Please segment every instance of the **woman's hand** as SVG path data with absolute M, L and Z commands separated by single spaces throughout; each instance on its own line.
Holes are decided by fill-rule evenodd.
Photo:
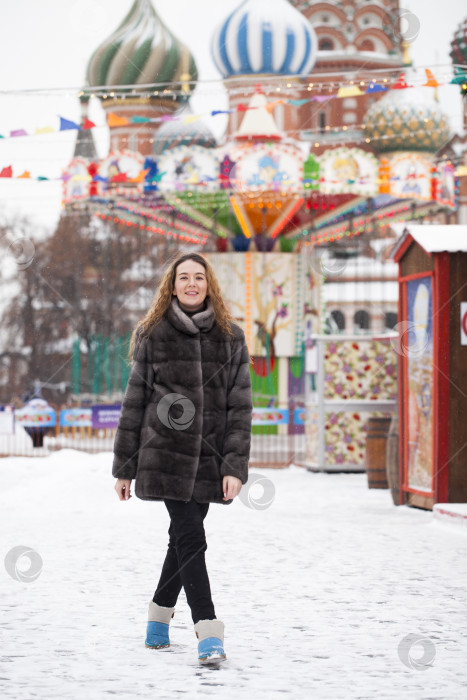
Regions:
M 232 476 L 223 476 L 223 491 L 224 495 L 223 500 L 230 500 L 234 498 L 239 494 L 242 487 L 242 483 L 240 479 L 236 477 Z
M 120 500 L 127 500 L 132 497 L 130 493 L 131 480 L 121 479 L 117 479 L 115 486 L 115 490 L 116 490 Z

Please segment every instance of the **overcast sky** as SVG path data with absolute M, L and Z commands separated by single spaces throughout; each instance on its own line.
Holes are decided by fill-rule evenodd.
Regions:
M 87 62 L 94 49 L 116 28 L 132 5 L 132 0 L 16 0 L 3 5 L 0 35 L 0 134 L 9 134 L 10 130 L 20 128 L 33 132 L 38 127 L 49 125 L 58 128 L 57 114 L 79 121 L 79 106 L 74 89 L 83 84 Z M 210 38 L 216 26 L 232 9 L 240 4 L 238 0 L 154 0 L 154 6 L 178 38 L 188 45 L 197 60 L 201 83 L 192 101 L 193 111 L 200 113 L 225 107 L 226 100 L 221 81 L 217 86 L 201 84 L 219 76 L 210 56 Z M 415 65 L 446 66 L 450 64 L 449 45 L 457 25 L 467 16 L 466 0 L 444 0 L 440 3 L 429 0 L 409 0 L 401 5 L 409 9 L 420 20 L 420 32 L 410 47 Z M 0 141 L 0 168 L 13 164 L 15 176 L 27 168 L 33 176 L 59 177 L 72 155 L 76 132 L 63 133 Z M 61 186 L 60 182 L 8 181 L 0 178 L 0 216 L 4 211 L 29 213 L 40 226 L 55 224 L 60 212 Z M 458 88 L 450 86 L 440 90 L 440 98 L 454 129 L 460 129 L 461 102 Z M 70 88 L 69 96 L 29 96 L 8 94 L 4 91 L 38 88 Z M 108 144 L 107 132 L 104 128 L 94 130 L 100 155 L 105 155 Z M 225 117 L 211 118 L 210 125 L 218 138 L 225 127 Z M 103 112 L 97 103 L 89 116 L 98 124 L 104 124 Z M 440 82 L 447 69 L 434 69 Z

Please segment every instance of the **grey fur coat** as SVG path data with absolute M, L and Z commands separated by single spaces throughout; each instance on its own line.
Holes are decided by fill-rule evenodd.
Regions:
M 184 313 L 174 295 L 166 315 L 152 330 L 147 339 L 138 335 L 133 356 L 133 363 L 122 405 L 122 410 L 115 438 L 112 474 L 115 478 L 135 479 L 135 495 L 142 500 L 161 500 L 165 498 L 186 501 L 192 498 L 201 503 L 213 502 L 227 504 L 233 500 L 223 501 L 222 478 L 228 475 L 238 477 L 244 485 L 247 481 L 251 438 L 252 398 L 248 351 L 242 329 L 237 324 L 231 323 L 234 340 L 224 334 L 216 322 L 211 301 L 206 297 L 206 308 L 190 316 Z

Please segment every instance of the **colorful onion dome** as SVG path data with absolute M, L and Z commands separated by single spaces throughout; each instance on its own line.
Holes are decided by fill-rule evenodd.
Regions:
M 186 100 L 198 77 L 196 64 L 193 57 L 185 45 L 176 38 L 156 13 L 150 0 L 135 0 L 129 12 L 118 28 L 95 50 L 88 64 L 87 73 L 87 82 L 90 87 L 107 86 L 168 83 L 165 89 L 174 89 L 181 88 L 177 81 L 183 81 L 184 94 L 177 99 Z
M 450 55 L 453 63 L 463 65 L 467 64 L 467 17 L 457 28 L 451 44 L 451 50 Z
M 365 137 L 371 139 L 371 144 L 377 152 L 400 151 L 420 151 L 435 152 L 449 139 L 450 133 L 449 123 L 439 104 L 433 100 L 431 92 L 432 88 L 420 88 L 392 89 L 381 99 L 370 107 L 364 119 L 364 131 Z
M 317 52 L 317 39 L 312 26 L 308 20 L 286 0 L 245 0 L 215 31 L 211 46 L 213 58 L 216 66 L 224 78 L 240 75 L 258 74 L 303 75 L 309 74 L 316 60 Z
M 212 133 L 206 124 L 199 119 L 191 122 L 191 118 L 195 118 L 189 105 L 183 107 L 173 115 L 174 120 L 163 123 L 154 136 L 155 141 L 154 150 L 154 155 L 160 155 L 167 151 L 180 146 L 200 146 L 206 148 L 214 148 L 218 145 Z

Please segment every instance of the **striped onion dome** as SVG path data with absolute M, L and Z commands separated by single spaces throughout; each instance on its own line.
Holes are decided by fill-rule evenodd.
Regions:
M 224 78 L 240 75 L 258 74 L 303 75 L 309 74 L 315 62 L 317 53 L 317 39 L 312 26 L 308 20 L 286 0 L 246 0 L 229 15 L 215 31 L 212 41 L 212 53 L 215 64 Z
M 189 105 L 185 105 L 173 115 L 175 119 L 171 121 L 164 122 L 157 131 L 154 137 L 155 141 L 154 150 L 154 155 L 160 155 L 168 150 L 181 146 L 200 146 L 206 148 L 215 148 L 217 145 L 215 138 L 207 125 L 199 119 L 193 122 L 185 123 L 185 117 L 192 117 L 193 113 Z
M 451 50 L 450 55 L 454 64 L 464 65 L 467 64 L 467 17 L 457 28 L 451 44 Z
M 198 76 L 196 64 L 193 57 L 185 45 L 176 38 L 156 13 L 150 0 L 135 0 L 126 17 L 120 25 L 95 51 L 89 61 L 87 69 L 87 82 L 89 87 L 167 83 L 166 89 L 179 87 L 176 81 L 186 81 L 186 95 L 181 95 L 180 101 L 186 101 Z
M 450 129 L 448 120 L 438 102 L 434 101 L 431 88 L 422 87 L 398 90 L 392 89 L 370 107 L 364 119 L 364 134 L 371 142 L 377 152 L 400 151 L 418 151 L 435 152 L 450 138 Z

